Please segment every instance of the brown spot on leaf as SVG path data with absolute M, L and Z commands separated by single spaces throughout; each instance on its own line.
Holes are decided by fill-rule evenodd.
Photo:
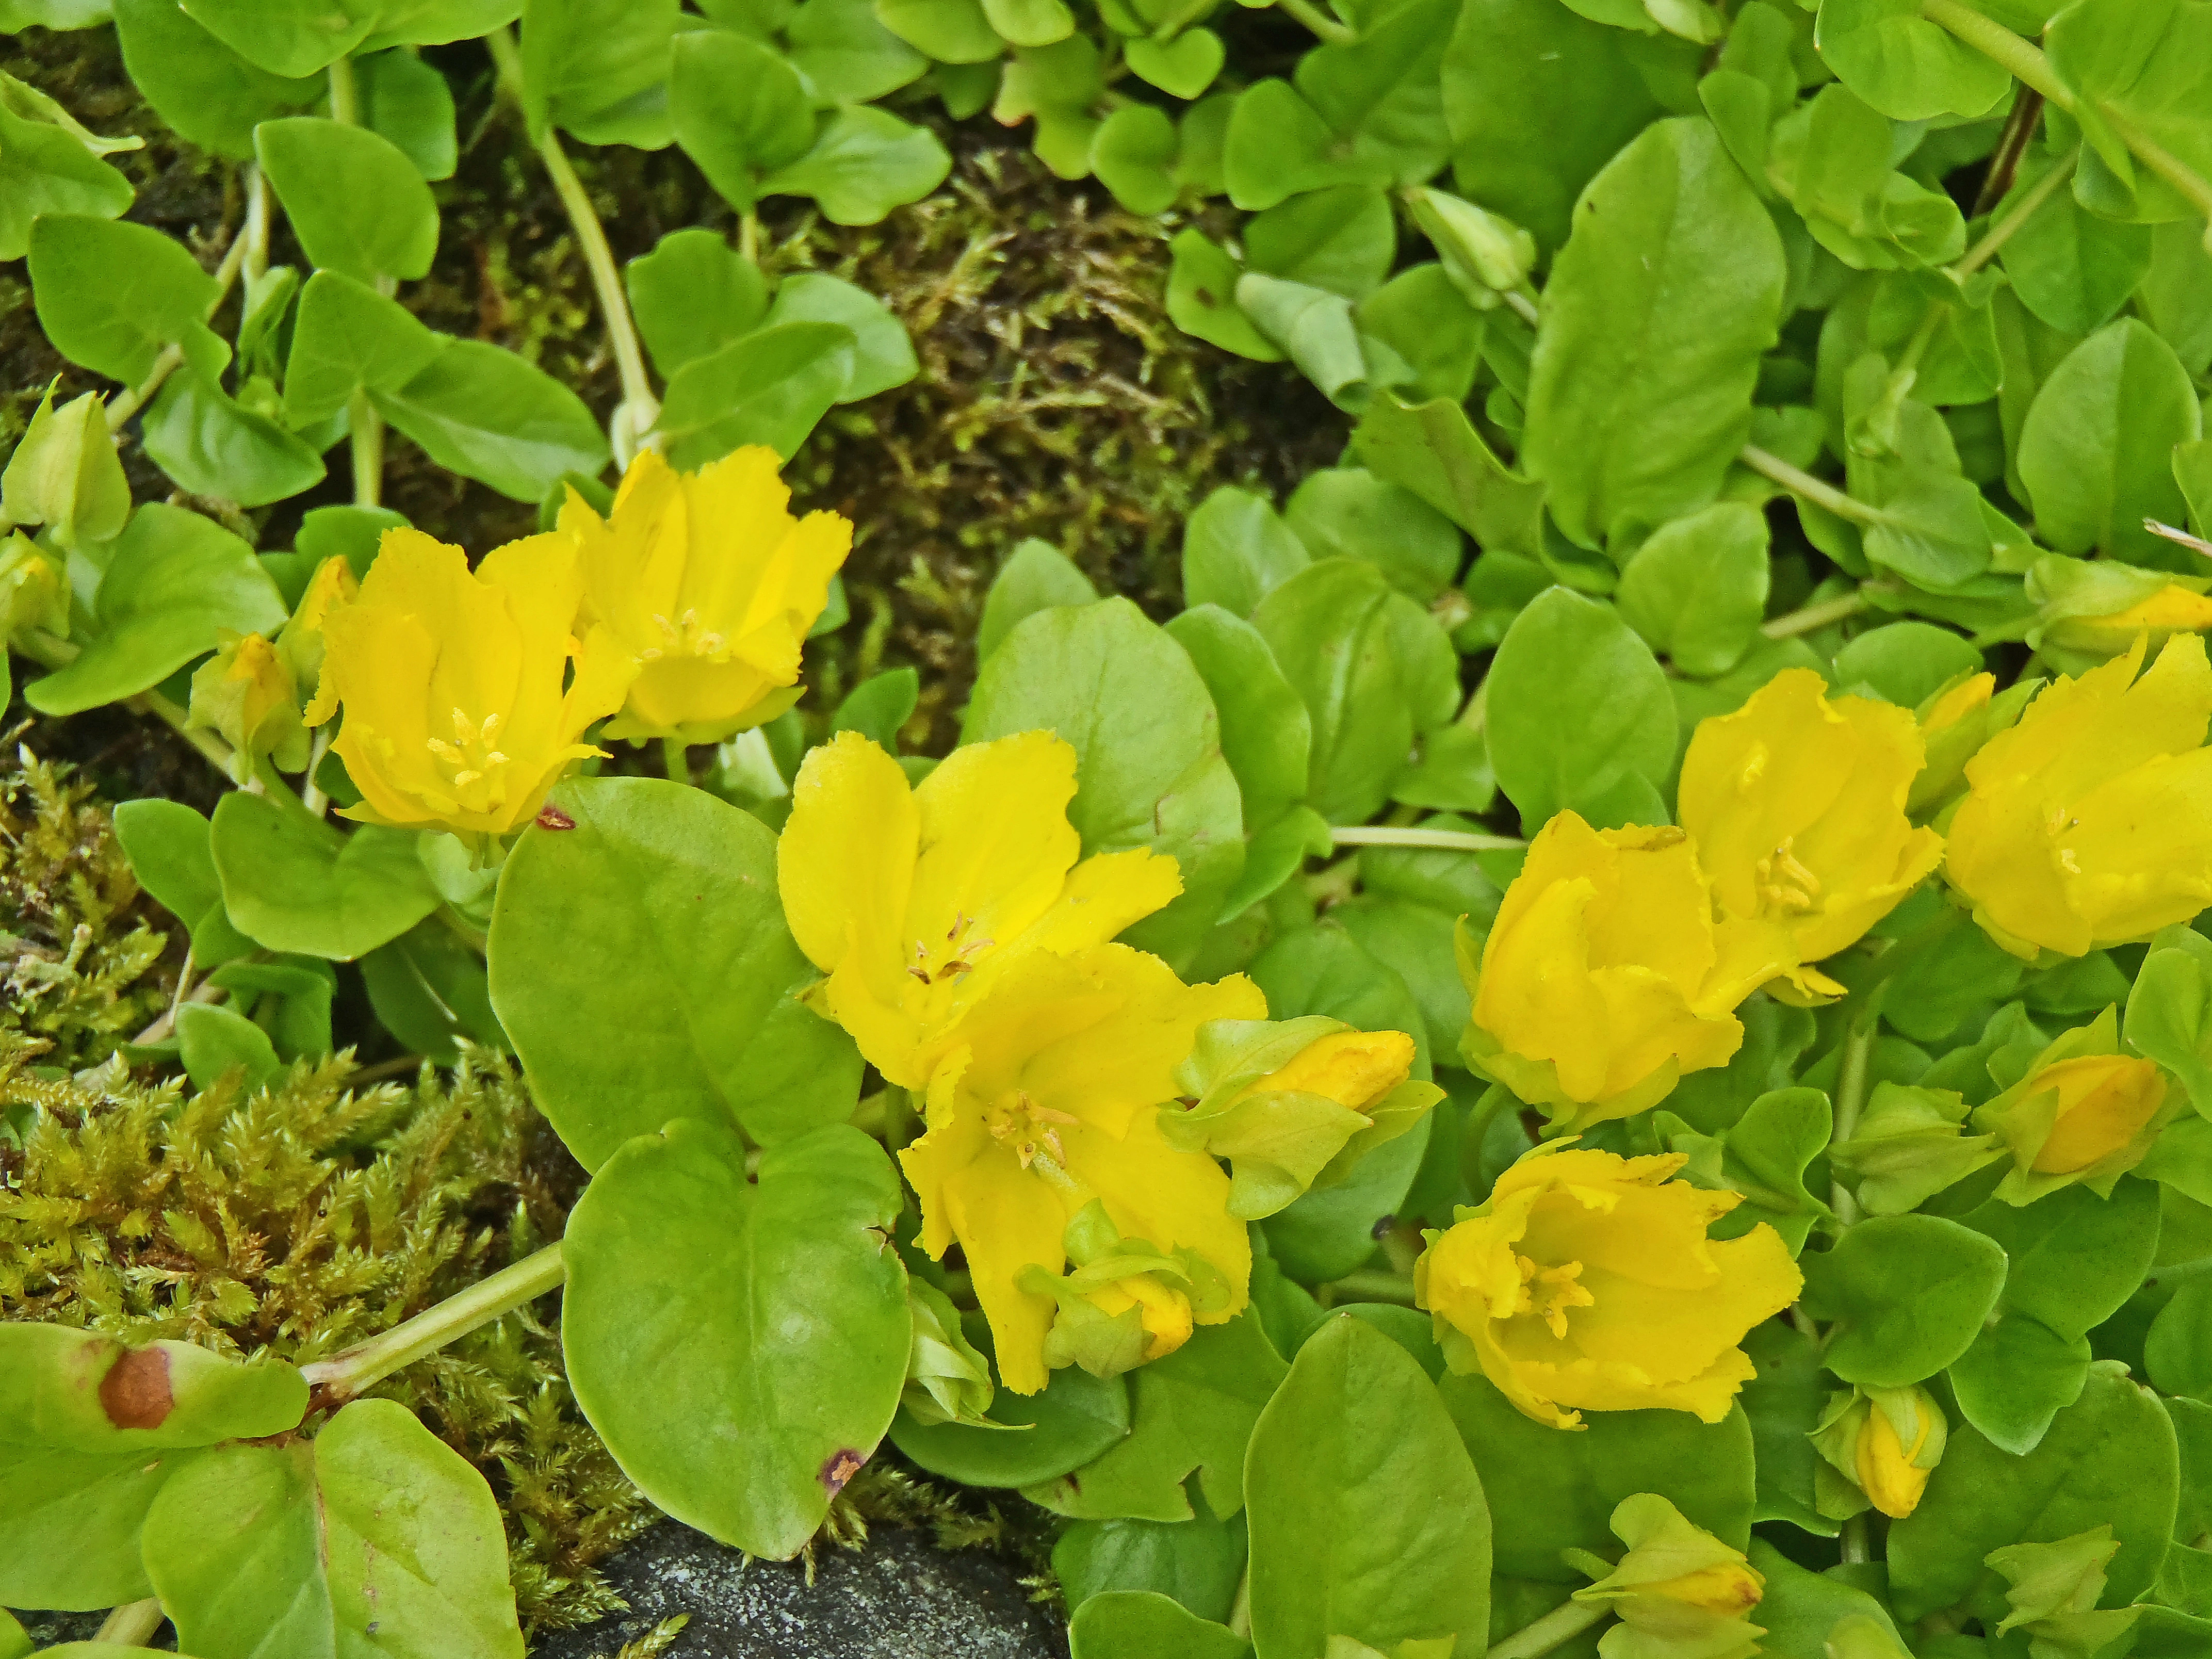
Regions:
M 835 1496 L 865 1464 L 866 1455 L 852 1449 L 842 1449 L 824 1462 L 818 1477 L 830 1495 Z
M 100 1385 L 99 1396 L 104 1413 L 117 1428 L 149 1430 L 161 1426 L 173 1407 L 167 1352 L 156 1347 L 125 1352 L 110 1369 Z
M 572 817 L 549 801 L 537 815 L 535 821 L 538 826 L 551 831 L 563 831 L 574 829 L 576 821 Z

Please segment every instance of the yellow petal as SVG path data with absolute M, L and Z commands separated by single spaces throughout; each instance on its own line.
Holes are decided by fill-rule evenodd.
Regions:
M 778 883 L 788 925 L 801 950 L 817 967 L 830 972 L 854 957 L 861 985 L 878 1001 L 896 1006 L 906 947 L 905 926 L 920 833 L 920 815 L 903 771 L 887 752 L 856 732 L 847 732 L 808 752 L 794 783 L 793 808 L 778 844 Z

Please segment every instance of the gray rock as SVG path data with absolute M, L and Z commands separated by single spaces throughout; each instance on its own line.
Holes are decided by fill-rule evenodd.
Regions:
M 581 1629 L 547 1634 L 533 1646 L 533 1659 L 611 1659 L 621 1647 L 676 1613 L 690 1614 L 690 1625 L 665 1651 L 665 1659 L 1066 1659 L 1064 1628 L 1048 1609 L 1030 1602 L 1013 1565 L 983 1550 L 941 1551 L 915 1529 L 878 1525 L 861 1551 L 823 1548 L 811 1587 L 799 1563 L 748 1562 L 742 1554 L 673 1522 L 661 1524 L 611 1559 L 602 1570 L 631 1609 Z

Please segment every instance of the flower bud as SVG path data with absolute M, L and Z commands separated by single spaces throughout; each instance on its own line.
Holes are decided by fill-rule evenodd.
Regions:
M 1200 1317 L 1214 1323 L 1234 1300 L 1232 1285 L 1218 1268 L 1189 1249 L 1163 1252 L 1146 1240 L 1121 1236 L 1101 1200 L 1092 1198 L 1068 1220 L 1061 1242 L 1073 1271 L 1061 1276 L 1033 1263 L 1016 1275 L 1016 1285 L 1026 1294 L 1053 1298 L 1057 1306 L 1042 1346 L 1047 1369 L 1074 1364 L 1098 1376 L 1116 1376 L 1176 1351 L 1186 1342 Z
M 1958 1093 L 1884 1082 L 1876 1085 L 1851 1139 L 1830 1146 L 1831 1162 L 1856 1177 L 1856 1195 L 1863 1209 L 1874 1215 L 1899 1215 L 2005 1154 L 1993 1134 L 1968 1135 L 1963 1127 L 1968 1109 Z
M 236 751 L 240 783 L 252 777 L 253 760 L 267 754 L 283 771 L 300 771 L 308 763 L 309 740 L 300 714 L 293 675 L 269 640 L 260 635 L 222 630 L 217 651 L 193 673 L 187 724 L 216 731 Z
M 2081 1183 L 2107 1195 L 2120 1176 L 2142 1161 L 2160 1129 L 2185 1105 L 2185 1096 L 2169 1088 L 2166 1075 L 2154 1062 L 2119 1052 L 2116 1011 L 2109 1006 L 2091 1025 L 2066 1033 L 2044 1050 L 2023 1077 L 1973 1114 L 1974 1127 L 2000 1138 L 2015 1164 L 1996 1190 L 1996 1197 L 2023 1205 L 2062 1185 Z
M 1449 277 L 1471 302 L 1484 309 L 1496 304 L 1496 292 L 1516 289 L 1526 281 L 1536 260 L 1536 246 L 1528 231 L 1459 197 L 1431 188 L 1409 189 L 1406 198 L 1419 226 L 1435 246 Z
M 2039 617 L 2027 638 L 2042 656 L 2062 672 L 2080 674 L 2130 650 L 2140 636 L 2149 635 L 2148 648 L 2155 653 L 2174 632 L 2201 632 L 2212 626 L 2212 600 L 2203 591 L 2212 581 L 2140 568 L 2106 560 L 2088 561 L 2051 553 L 2037 559 L 2026 580 L 2026 597 L 2039 606 Z
M 2055 1542 L 2014 1544 L 1989 1553 L 1984 1564 L 2007 1580 L 2009 1613 L 1996 1627 L 2000 1637 L 2019 1628 L 2029 1635 L 2031 1659 L 2087 1659 L 2115 1644 L 2140 1616 L 2141 1609 L 2134 1607 L 2100 1611 L 2097 1605 L 2106 1586 L 2107 1566 L 2120 1547 L 2107 1523 Z
M 1765 1580 L 1742 1554 L 1687 1521 L 1667 1498 L 1643 1492 L 1623 1499 L 1611 1516 L 1611 1528 L 1630 1548 L 1608 1576 L 1574 1593 L 1577 1602 L 1607 1604 L 1623 1621 L 1600 1641 L 1603 1659 L 1751 1659 L 1765 1631 L 1744 1617 L 1763 1596 Z
M 328 714 L 319 709 L 322 665 L 325 655 L 324 624 L 333 609 L 358 599 L 361 587 L 346 557 L 337 554 L 323 560 L 313 574 L 297 606 L 276 639 L 277 652 L 293 676 L 295 685 L 307 692 L 310 702 L 309 724 L 319 723 Z
M 915 1421 L 927 1425 L 955 1421 L 974 1426 L 997 1426 L 984 1417 L 994 1395 L 988 1361 L 965 1337 L 957 1310 L 943 1292 L 917 1278 L 908 1277 L 908 1297 L 913 1321 L 908 1365 L 900 1404 Z
M 1284 1022 L 1219 1020 L 1200 1027 L 1190 1054 L 1176 1072 L 1176 1082 L 1191 1105 L 1170 1104 L 1160 1109 L 1161 1133 L 1171 1146 L 1231 1160 L 1233 1170 L 1229 1213 L 1254 1220 L 1275 1212 L 1307 1190 L 1340 1182 L 1370 1149 L 1409 1130 L 1443 1094 L 1434 1085 L 1409 1079 L 1416 1052 L 1412 1037 L 1396 1031 L 1364 1032 L 1325 1017 L 1309 1017 Z
M 21 630 L 33 629 L 64 637 L 69 633 L 70 590 L 64 568 L 33 539 L 15 532 L 0 542 L 0 628 L 11 639 Z
M 120 532 L 131 508 L 130 490 L 106 422 L 105 404 L 97 394 L 88 392 L 56 412 L 50 386 L 0 478 L 0 514 L 19 525 L 46 525 L 62 546 L 109 539 Z
M 1931 1471 L 1940 1461 L 1948 1439 L 1948 1423 L 1932 1395 L 1917 1385 L 1897 1389 L 1858 1389 L 1834 1395 L 1813 1438 L 1826 1462 L 1858 1495 L 1851 1495 L 1838 1483 L 1823 1480 L 1822 1511 L 1834 1518 L 1846 1518 L 1869 1504 L 1893 1519 L 1910 1516 L 1919 1503 Z

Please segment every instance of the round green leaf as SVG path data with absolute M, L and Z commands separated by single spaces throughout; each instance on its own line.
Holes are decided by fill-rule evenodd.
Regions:
M 1691 1413 L 1661 1410 L 1585 1413 L 1583 1431 L 1564 1432 L 1522 1416 L 1485 1376 L 1447 1375 L 1437 1389 L 1475 1464 L 1495 1514 L 1512 1518 L 1496 1535 L 1496 1571 L 1507 1577 L 1579 1585 L 1584 1580 L 1560 1557 L 1570 1547 L 1601 1553 L 1620 1548 L 1609 1528 L 1610 1515 L 1622 1498 L 1647 1491 L 1665 1497 L 1688 1519 L 1739 1550 L 1747 1544 L 1754 1505 L 1753 1430 L 1743 1411 L 1735 1409 L 1718 1425 L 1705 1425 Z
M 1136 214 L 1157 214 L 1174 204 L 1179 187 L 1172 172 L 1177 149 L 1175 125 L 1165 112 L 1148 104 L 1128 104 L 1105 118 L 1092 137 L 1091 161 L 1092 170 L 1124 208 Z
M 239 790 L 223 797 L 213 818 L 210 846 L 230 920 L 242 932 L 268 950 L 351 961 L 405 933 L 437 908 L 440 899 L 418 854 L 419 833 L 363 824 L 344 836 L 296 806 Z
M 697 164 L 715 190 L 739 212 L 750 212 L 759 198 L 759 179 L 805 154 L 816 137 L 812 106 L 798 73 L 782 56 L 760 42 L 727 29 L 700 29 L 677 35 L 669 90 L 670 109 L 676 141 Z
M 937 138 L 925 128 L 909 125 L 879 108 L 842 106 L 830 116 L 811 149 L 760 183 L 760 193 L 812 197 L 826 218 L 842 226 L 878 223 L 892 208 L 921 199 L 941 184 L 951 169 L 951 158 Z
M 688 362 L 672 377 L 657 429 L 667 438 L 671 460 L 680 467 L 696 468 L 745 444 L 764 444 L 788 460 L 855 376 L 856 337 L 845 325 L 806 320 L 757 330 L 708 355 Z
M 419 445 L 439 465 L 477 479 L 514 500 L 535 503 L 570 471 L 595 477 L 609 458 L 605 437 L 583 401 L 561 382 L 510 350 L 476 339 L 453 339 L 397 390 L 370 383 L 374 402 L 390 424 Z
M 1117 1591 L 1093 1596 L 1081 1604 L 1069 1624 L 1072 1659 L 1160 1659 L 1171 1655 L 1176 1659 L 1244 1659 L 1253 1652 L 1249 1644 L 1223 1626 L 1200 1618 L 1165 1595 L 1149 1591 Z
M 1130 1385 L 1122 1377 L 1100 1378 L 1072 1366 L 1053 1371 L 1043 1391 L 1027 1397 L 1000 1388 L 985 1413 L 992 1421 L 1016 1426 L 1005 1432 L 951 1422 L 924 1425 L 902 1411 L 893 1419 L 889 1434 L 899 1450 L 925 1470 L 969 1486 L 1006 1488 L 1052 1480 L 1091 1462 L 1129 1435 L 1131 1419 Z M 969 1340 L 988 1352 L 988 1329 L 975 1329 L 981 1316 L 969 1316 Z
M 988 660 L 1015 625 L 1037 611 L 1058 606 L 1090 605 L 1100 597 L 1092 584 L 1068 558 L 1046 542 L 1029 538 L 1015 545 L 988 589 L 975 633 L 977 664 Z
M 879 299 L 849 283 L 819 272 L 796 272 L 781 279 L 763 322 L 769 328 L 788 323 L 830 323 L 847 329 L 853 336 L 853 361 L 849 374 L 835 402 L 852 404 L 913 380 L 920 368 L 906 328 Z
M 1758 638 L 1770 588 L 1769 531 L 1764 514 L 1745 502 L 1725 501 L 1664 526 L 1644 543 L 1626 568 L 1615 597 L 1620 614 L 1655 651 L 1664 652 L 1684 673 L 1702 678 L 1725 673 L 1736 665 Z
M 1185 610 L 1167 624 L 1167 630 L 1190 655 L 1215 703 L 1220 719 L 1222 749 L 1239 786 L 1248 823 L 1255 826 L 1269 822 L 1306 793 L 1311 727 L 1306 708 L 1276 665 L 1266 641 L 1251 625 L 1218 606 L 1200 605 Z
M 283 1653 L 289 1659 L 329 1659 L 370 1651 L 402 1659 L 522 1659 L 524 1649 L 508 1580 L 505 1539 L 497 1504 L 481 1475 L 397 1402 L 369 1399 L 348 1405 L 311 1442 L 228 1447 L 206 1455 L 170 1480 L 147 1518 L 146 1569 L 186 1653 Z
M 1402 1640 L 1451 1638 L 1480 1646 L 1488 1632 L 1492 1516 L 1474 1465 L 1427 1376 L 1401 1347 L 1362 1321 L 1340 1315 L 1310 1338 L 1255 1429 L 1244 1480 L 1251 1536 L 1250 1609 L 1255 1647 L 1269 1655 L 1318 1654 L 1338 1635 L 1388 1651 Z
M 2212 1274 L 2199 1273 L 2185 1279 L 2173 1297 L 2152 1323 L 2145 1345 L 2146 1363 L 2153 1382 L 2167 1392 L 2212 1403 Z
M 1224 1621 L 1231 1617 L 1247 1558 L 1245 1523 L 1238 1517 L 1221 1520 L 1200 1514 L 1189 1520 L 1169 1522 L 1126 1519 L 1078 1522 L 1064 1530 L 1052 1553 L 1053 1565 L 1072 1608 L 1079 1609 L 1092 1596 L 1113 1593 L 1151 1591 L 1171 1597 L 1200 1619 Z
M 1821 60 L 1856 95 L 1887 116 L 1909 122 L 1950 113 L 1972 118 L 1984 115 L 2012 88 L 2012 76 L 2006 68 L 1923 16 L 1918 0 L 1821 0 L 1815 37 Z
M 694 226 L 664 236 L 650 252 L 629 262 L 624 269 L 625 283 L 638 328 L 656 367 L 665 376 L 672 376 L 685 364 L 720 349 L 760 325 L 769 307 L 766 284 L 757 265 L 738 253 L 720 234 Z
M 1186 520 L 1181 560 L 1187 607 L 1217 605 L 1236 616 L 1248 617 L 1266 595 L 1311 562 L 1311 554 L 1264 497 L 1226 484 L 1212 491 Z
M 191 927 L 222 901 L 220 878 L 212 859 L 209 819 L 181 802 L 150 798 L 120 803 L 112 813 L 115 832 L 140 885 L 173 915 Z
M 256 154 L 305 252 L 317 267 L 334 269 L 366 283 L 384 277 L 413 280 L 426 276 L 435 252 L 440 226 L 436 205 L 419 170 L 399 147 L 372 131 L 319 118 L 290 117 L 261 123 L 254 131 Z
M 277 76 L 237 54 L 170 0 L 116 0 L 113 9 L 118 44 L 131 83 L 180 137 L 239 161 L 253 155 L 252 129 L 258 123 L 312 103 L 325 88 L 319 79 Z
M 626 1474 L 664 1510 L 720 1540 L 769 1559 L 788 1559 L 815 1534 L 835 1494 L 872 1454 L 891 1419 L 903 1384 L 910 1335 L 904 1273 L 887 1234 L 902 1205 L 898 1179 L 882 1146 L 848 1124 L 830 1125 L 765 1150 L 750 1182 L 744 1147 L 732 1131 L 692 1120 L 628 1142 L 600 1169 L 569 1218 L 562 1335 L 569 1376 L 579 1403 Z
M 2123 1607 L 2138 1598 L 2153 1583 L 2173 1528 L 2179 1492 L 2179 1455 L 2173 1428 L 2157 1398 L 2130 1380 L 2121 1364 L 2095 1364 L 2078 1402 L 2060 1412 L 2036 1449 L 2021 1457 L 2004 1452 L 1971 1426 L 1955 1428 L 1918 1507 L 1889 1529 L 1887 1553 L 1893 1605 L 1899 1618 L 1910 1622 L 1954 1604 L 1991 1623 L 2008 1611 L 2003 1579 L 1983 1563 L 1990 1550 L 2017 1542 L 2052 1542 L 2106 1525 L 2121 1547 L 2108 1565 L 2103 1604 Z
M 503 874 L 489 933 L 491 1000 L 525 1063 L 538 1102 L 580 1162 L 594 1170 L 625 1142 L 681 1117 L 734 1118 L 757 1142 L 776 1142 L 848 1116 L 858 1095 L 860 1059 L 848 1037 L 794 999 L 817 975 L 789 937 L 775 883 L 775 837 L 757 818 L 702 792 L 659 779 L 573 780 L 553 791 L 550 812 L 517 844 Z
M 1952 1364 L 1972 1343 L 1996 1303 L 2005 1281 L 2006 1253 L 1994 1240 L 1952 1221 L 1923 1214 L 1870 1218 L 1854 1225 L 1832 1249 L 1802 1257 L 1807 1310 L 1818 1319 L 1837 1322 L 1824 1355 L 1828 1368 L 1845 1381 L 1877 1388 L 1899 1388 L 1922 1381 Z

